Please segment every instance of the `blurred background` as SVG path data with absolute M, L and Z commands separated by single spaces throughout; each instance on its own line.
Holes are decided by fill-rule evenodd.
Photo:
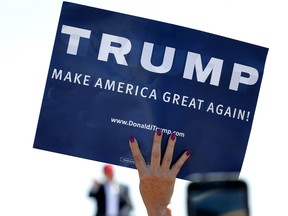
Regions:
M 102 180 L 102 163 L 49 152 L 38 150 L 32 148 L 55 36 L 62 3 L 60 0 L 39 1 L 33 0 L 11 0 L 1 1 L 0 10 L 0 98 L 1 102 L 0 109 L 0 198 L 1 202 L 0 215 L 12 216 L 16 215 L 43 216 L 50 215 L 93 216 L 95 208 L 94 202 L 87 196 L 94 179 Z M 227 0 L 178 1 L 168 0 L 96 0 L 92 1 L 78 0 L 73 2 L 166 22 L 220 35 L 255 44 L 269 48 L 263 79 L 247 151 L 240 177 L 247 182 L 249 189 L 251 216 L 282 215 L 287 212 L 286 205 L 288 190 L 287 184 L 288 177 L 286 173 L 288 161 L 287 138 L 287 119 L 286 103 L 288 89 L 287 85 L 288 75 L 286 63 L 288 46 L 287 41 L 288 36 L 287 25 L 288 16 L 285 1 L 245 0 L 236 2 Z M 141 216 L 146 214 L 138 189 L 138 175 L 136 170 L 116 166 L 115 175 L 117 180 L 129 186 L 135 216 Z M 186 188 L 189 182 L 177 179 L 171 205 L 175 215 L 186 216 Z

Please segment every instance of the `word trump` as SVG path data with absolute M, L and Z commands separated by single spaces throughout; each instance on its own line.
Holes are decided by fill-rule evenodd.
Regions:
M 211 57 L 205 68 L 203 69 L 201 54 L 187 51 L 186 59 L 183 74 L 184 79 L 192 80 L 194 75 L 198 82 L 205 83 L 210 76 L 210 85 L 219 86 L 222 70 L 224 60 L 219 58 Z M 107 62 L 109 55 L 113 55 L 118 65 L 129 66 L 125 56 L 133 49 L 131 41 L 127 38 L 111 34 L 103 33 L 100 44 L 97 60 Z M 171 70 L 173 63 L 176 49 L 172 47 L 165 47 L 163 58 L 161 65 L 154 65 L 151 60 L 153 52 L 154 44 L 144 41 L 140 59 L 140 63 L 143 69 L 150 72 L 161 74 L 167 73 Z M 240 84 L 250 86 L 256 84 L 258 80 L 259 74 L 255 68 L 237 63 L 234 63 L 231 76 L 229 87 L 230 90 L 238 91 Z M 90 39 L 91 34 L 91 30 L 64 25 L 62 25 L 61 33 L 64 34 L 69 35 L 68 47 L 66 53 L 72 55 L 77 55 L 78 49 L 80 45 L 80 40 Z

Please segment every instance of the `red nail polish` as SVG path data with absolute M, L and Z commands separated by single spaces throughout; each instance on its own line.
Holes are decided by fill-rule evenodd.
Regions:
M 172 141 L 173 140 L 174 141 L 176 137 L 175 133 L 172 133 L 170 137 Z
M 190 151 L 186 151 L 186 156 L 189 157 L 191 153 Z
M 161 136 L 162 132 L 162 130 L 158 128 L 156 133 L 157 133 L 158 136 Z
M 134 143 L 135 139 L 133 136 L 130 136 L 129 141 L 132 143 Z

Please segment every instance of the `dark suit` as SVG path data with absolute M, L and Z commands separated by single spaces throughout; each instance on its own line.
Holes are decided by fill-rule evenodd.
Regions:
M 128 187 L 124 185 L 119 185 L 119 215 L 116 216 L 128 216 L 130 211 L 131 211 L 132 207 L 129 195 Z M 106 212 L 105 208 L 106 204 L 104 185 L 101 185 L 97 191 L 93 190 L 90 191 L 89 196 L 95 198 L 95 200 L 97 203 L 97 211 L 95 215 L 98 216 L 106 216 L 105 212 Z

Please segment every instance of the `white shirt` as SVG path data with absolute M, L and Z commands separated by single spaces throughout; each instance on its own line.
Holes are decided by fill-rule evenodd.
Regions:
M 106 200 L 106 216 L 115 216 L 119 215 L 119 185 L 115 184 L 117 183 L 110 182 L 106 182 L 104 185 L 105 194 Z

